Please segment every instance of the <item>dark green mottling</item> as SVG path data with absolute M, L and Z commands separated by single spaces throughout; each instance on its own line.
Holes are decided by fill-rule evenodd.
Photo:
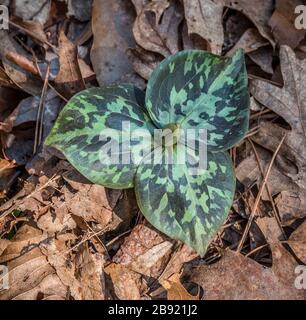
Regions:
M 249 118 L 249 105 L 248 80 L 245 65 L 243 51 L 239 50 L 230 58 L 224 58 L 196 50 L 184 51 L 163 61 L 154 71 L 149 81 L 146 96 L 146 106 L 151 118 L 158 128 L 163 128 L 169 123 L 178 123 L 183 129 L 208 129 L 208 147 L 211 152 L 229 149 L 243 138 L 248 128 Z
M 202 51 L 192 50 L 181 52 L 166 59 L 157 67 L 149 81 L 146 94 L 131 85 L 124 85 L 90 89 L 80 93 L 72 98 L 61 113 L 46 143 L 55 147 L 62 151 L 73 166 L 94 183 L 113 188 L 129 188 L 134 186 L 139 206 L 147 220 L 158 229 L 171 237 L 183 241 L 203 256 L 210 241 L 220 226 L 224 223 L 233 200 L 235 188 L 235 177 L 230 157 L 226 151 L 240 141 L 247 133 L 249 118 L 249 103 L 248 84 L 243 52 L 239 50 L 230 58 L 224 58 Z M 130 121 L 132 129 L 147 129 L 152 135 L 155 128 L 207 129 L 208 168 L 197 175 L 190 171 L 194 166 L 187 162 L 183 164 L 147 163 L 146 161 L 152 154 L 152 145 L 147 141 L 148 150 L 137 158 L 140 162 L 136 164 L 107 165 L 107 155 L 98 152 L 108 142 L 101 140 L 100 132 L 104 129 L 112 129 L 113 139 L 118 139 L 122 146 L 130 137 L 124 132 L 122 139 L 116 138 L 121 131 L 123 121 Z M 128 153 L 133 155 L 138 154 L 140 144 L 134 141 Z M 164 160 L 166 152 L 160 146 L 160 160 Z M 177 147 L 174 151 L 174 156 L 178 156 Z M 195 154 L 193 159 L 198 160 Z M 121 160 L 122 154 L 118 154 Z M 195 149 L 199 151 L 196 144 Z
M 235 176 L 231 160 L 228 154 L 223 152 L 213 153 L 208 152 L 207 170 L 199 175 L 193 175 L 189 173 L 190 166 L 177 164 L 169 165 L 162 164 L 150 165 L 140 165 L 138 169 L 135 181 L 135 189 L 138 203 L 142 212 L 150 223 L 159 230 L 171 237 L 184 242 L 190 246 L 196 249 L 199 254 L 204 254 L 210 241 L 220 226 L 224 223 L 233 200 L 235 188 Z
M 127 164 L 107 165 L 107 155 L 100 154 L 100 149 L 109 141 L 102 139 L 101 131 L 107 129 L 113 130 L 113 138 L 121 133 L 122 121 L 130 121 L 131 125 L 131 130 L 138 129 L 146 129 L 153 133 L 154 127 L 144 108 L 144 93 L 140 90 L 131 85 L 123 85 L 100 88 L 93 88 L 82 92 L 72 98 L 60 114 L 56 123 L 46 142 L 62 151 L 72 165 L 86 177 L 94 183 L 113 188 L 131 188 L 134 184 L 134 178 L 137 168 L 134 164 L 125 165 Z M 137 152 L 137 148 L 140 144 L 133 142 L 130 154 Z M 122 144 L 129 140 L 129 135 L 123 135 L 123 139 L 119 142 Z

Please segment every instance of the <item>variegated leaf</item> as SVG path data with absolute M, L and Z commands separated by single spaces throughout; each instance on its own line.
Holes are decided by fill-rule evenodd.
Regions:
M 207 158 L 207 169 L 200 174 L 195 174 L 190 170 L 195 169 L 194 165 L 184 164 L 165 164 L 161 161 L 152 165 L 148 163 L 140 165 L 137 172 L 135 182 L 135 187 L 138 204 L 142 212 L 148 221 L 156 228 L 174 239 L 180 240 L 192 247 L 203 256 L 212 238 L 219 228 L 224 222 L 227 216 L 232 203 L 235 189 L 235 177 L 233 167 L 229 156 L 226 152 L 210 153 L 209 151 Z M 159 158 L 163 158 L 165 154 L 163 153 Z
M 142 158 L 141 149 L 151 151 L 150 139 L 153 132 L 154 126 L 143 108 L 144 102 L 144 93 L 140 90 L 131 85 L 121 85 L 101 88 L 93 88 L 82 92 L 72 98 L 60 114 L 56 123 L 51 133 L 47 139 L 45 144 L 55 147 L 64 153 L 69 162 L 80 172 L 92 182 L 112 188 L 132 188 L 138 163 Z M 150 134 L 147 139 L 131 141 L 131 132 L 145 128 Z M 112 152 L 112 157 L 105 150 L 109 148 Z M 129 122 L 129 127 L 122 127 Z
M 200 50 L 187 50 L 171 56 L 162 62 L 154 71 L 149 81 L 146 96 L 146 106 L 151 118 L 158 128 L 163 128 L 170 124 L 175 124 L 184 129 L 207 129 L 208 137 L 207 145 L 210 151 L 227 150 L 243 138 L 248 128 L 249 110 L 248 80 L 245 65 L 243 51 L 239 50 L 230 58 L 223 58 Z
M 203 255 L 213 236 L 225 220 L 232 202 L 235 188 L 235 176 L 229 155 L 225 151 L 242 139 L 247 130 L 249 115 L 249 98 L 247 84 L 247 76 L 242 51 L 237 51 L 232 58 L 223 58 L 201 51 L 182 51 L 164 60 L 154 72 L 149 82 L 146 95 L 131 85 L 125 85 L 91 89 L 80 93 L 69 102 L 61 113 L 46 143 L 55 147 L 62 151 L 73 166 L 92 182 L 113 188 L 128 188 L 135 186 L 139 207 L 147 219 L 158 229 L 173 238 L 183 241 Z M 182 139 L 187 129 L 207 129 L 208 142 L 207 170 L 202 170 L 202 158 L 195 153 L 203 154 L 203 150 L 199 148 L 192 149 L 184 145 L 185 149 L 179 149 L 187 142 Z M 162 145 L 152 146 L 151 138 L 156 128 L 166 128 L 176 132 L 175 137 L 176 142 L 172 155 L 174 161 L 169 163 L 169 149 Z M 104 148 L 111 142 L 104 137 L 111 137 L 112 156 L 118 156 L 118 163 L 109 162 L 109 155 Z M 147 135 L 141 140 L 131 140 L 131 133 L 145 128 Z M 188 154 L 189 158 L 183 159 L 184 152 Z M 128 128 L 123 125 L 129 121 Z M 114 150 L 113 145 L 119 148 Z

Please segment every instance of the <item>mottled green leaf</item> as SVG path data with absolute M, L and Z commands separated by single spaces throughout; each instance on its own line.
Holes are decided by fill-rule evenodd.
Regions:
M 199 254 L 204 255 L 208 245 L 214 235 L 225 220 L 232 203 L 235 189 L 235 177 L 231 160 L 228 154 L 224 152 L 212 153 L 209 152 L 207 158 L 207 169 L 202 174 L 196 175 L 189 171 L 195 167 L 187 163 L 166 165 L 161 162 L 153 165 L 147 164 L 140 165 L 137 172 L 135 182 L 135 186 L 137 201 L 143 214 L 150 223 L 155 227 L 172 238 L 182 241 L 195 249 Z
M 249 110 L 248 80 L 245 65 L 243 51 L 239 50 L 230 58 L 224 58 L 203 51 L 192 50 L 183 51 L 164 60 L 155 70 L 149 81 L 146 96 L 146 106 L 151 118 L 158 128 L 163 128 L 173 123 L 184 129 L 207 129 L 208 137 L 208 149 L 212 151 L 227 150 L 243 138 L 248 128 Z
M 62 151 L 70 163 L 92 182 L 113 188 L 129 188 L 135 186 L 138 205 L 148 221 L 161 231 L 173 238 L 183 241 L 203 256 L 211 239 L 225 220 L 233 200 L 235 188 L 235 177 L 230 157 L 225 151 L 241 140 L 247 131 L 249 116 L 249 99 L 246 68 L 242 51 L 237 51 L 232 58 L 222 58 L 200 50 L 181 52 L 164 60 L 154 72 L 149 82 L 146 95 L 132 85 L 125 85 L 91 89 L 84 91 L 72 98 L 61 113 L 46 143 L 55 147 Z M 198 146 L 186 146 L 186 129 L 207 129 L 207 168 L 203 168 L 206 162 L 201 158 L 206 152 Z M 174 151 L 161 144 L 152 146 L 151 138 L 156 128 L 167 129 L 173 132 L 175 142 Z M 110 162 L 109 156 L 104 147 L 110 144 L 104 137 L 111 137 L 114 145 L 119 149 L 112 149 L 112 155 L 118 156 L 118 163 Z M 144 128 L 148 134 L 141 140 L 132 138 L 131 133 Z M 129 121 L 129 128 L 122 126 Z
M 113 188 L 128 188 L 133 187 L 133 182 L 137 167 L 137 161 L 139 162 L 142 158 L 141 153 L 138 158 L 139 150 L 146 144 L 150 150 L 150 140 L 146 141 L 136 140 L 131 142 L 131 147 L 127 146 L 131 139 L 129 133 L 137 129 L 147 129 L 152 135 L 154 126 L 147 115 L 143 107 L 144 103 L 144 93 L 140 90 L 131 85 L 121 85 L 101 88 L 94 88 L 86 90 L 73 97 L 61 112 L 53 129 L 46 142 L 47 145 L 50 145 L 62 151 L 70 163 L 80 172 L 92 182 Z M 112 137 L 112 155 L 119 158 L 114 164 L 109 157 L 109 154 L 103 151 L 110 139 L 107 139 L 108 135 Z M 122 131 L 122 124 L 128 120 L 130 124 L 130 131 L 126 128 Z M 130 164 L 128 164 L 128 158 L 135 160 Z M 123 161 L 123 155 L 127 160 Z

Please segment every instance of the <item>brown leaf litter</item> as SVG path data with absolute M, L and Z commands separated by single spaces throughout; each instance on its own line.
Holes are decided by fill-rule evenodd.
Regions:
M 10 8 L 10 30 L 0 32 L 1 45 L 0 50 L 0 133 L 1 141 L 0 164 L 0 263 L 9 267 L 10 290 L 0 291 L 0 299 L 62 300 L 151 299 L 187 300 L 214 299 L 306 299 L 304 291 L 295 288 L 297 267 L 306 263 L 305 223 L 306 201 L 306 152 L 305 93 L 306 49 L 305 30 L 296 30 L 294 9 L 303 0 L 233 0 L 154 0 L 32 1 L 17 0 Z M 77 173 L 65 160 L 62 154 L 42 145 L 63 105 L 72 95 L 92 86 L 130 82 L 143 89 L 156 66 L 167 56 L 185 49 L 198 49 L 229 56 L 239 47 L 245 51 L 247 68 L 250 80 L 251 106 L 250 129 L 247 138 L 230 150 L 238 181 L 235 199 L 228 218 L 210 245 L 205 257 L 201 259 L 195 252 L 180 242 L 171 240 L 145 222 L 137 206 L 133 190 L 111 190 L 91 183 Z

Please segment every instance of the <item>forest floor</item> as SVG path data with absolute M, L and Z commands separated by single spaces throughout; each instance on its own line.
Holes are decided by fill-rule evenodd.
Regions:
M 214 299 L 305 299 L 306 257 L 306 28 L 298 28 L 301 22 L 294 9 L 299 5 L 306 5 L 302 0 L 198 0 L 88 0 L 84 1 L 29 0 L 1 1 L 10 10 L 8 30 L 0 30 L 0 130 L 1 142 L 0 165 L 0 264 L 9 267 L 9 289 L 0 290 L 0 299 L 68 299 L 121 299 L 168 299 L 187 300 Z M 236 173 L 237 183 L 235 198 L 227 220 L 211 243 L 205 256 L 201 258 L 189 247 L 160 233 L 145 220 L 138 207 L 133 190 L 112 190 L 90 183 L 72 168 L 60 153 L 43 144 L 63 106 L 75 94 L 90 87 L 129 82 L 144 90 L 153 70 L 163 59 L 184 49 L 200 49 L 228 57 L 238 48 L 244 49 L 251 97 L 251 113 L 249 131 L 244 140 L 230 150 Z

